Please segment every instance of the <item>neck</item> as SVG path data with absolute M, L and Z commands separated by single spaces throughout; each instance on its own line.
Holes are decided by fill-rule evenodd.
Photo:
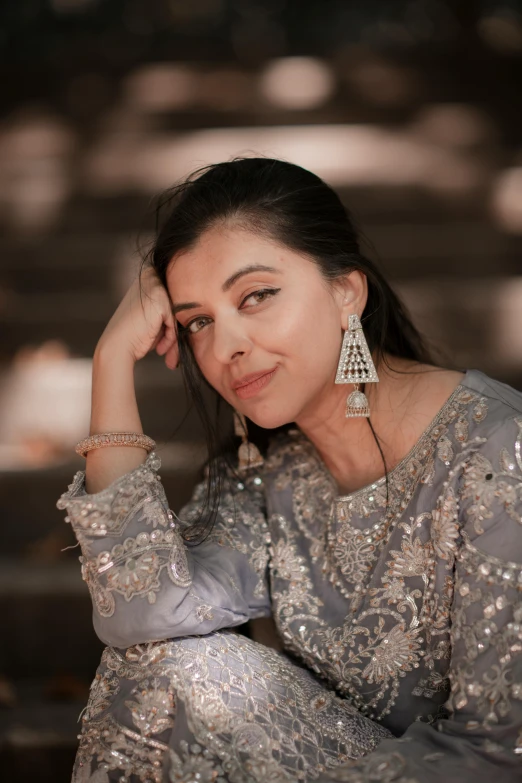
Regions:
M 347 494 L 382 477 L 385 472 L 382 456 L 366 417 L 349 418 L 345 417 L 346 399 L 355 386 L 349 384 L 336 384 L 332 382 L 319 399 L 315 400 L 296 420 L 296 424 L 314 445 L 337 484 L 338 494 Z M 388 471 L 392 469 L 412 447 L 419 432 L 419 416 L 410 417 L 417 388 L 427 366 L 389 357 L 377 367 L 379 383 L 366 384 L 365 393 L 369 401 L 371 422 L 379 440 Z M 432 420 L 426 419 L 425 426 Z

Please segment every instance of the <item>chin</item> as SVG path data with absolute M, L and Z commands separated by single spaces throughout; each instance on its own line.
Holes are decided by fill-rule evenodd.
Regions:
M 281 426 L 295 422 L 295 412 L 286 413 L 279 411 L 252 412 L 251 415 L 248 411 L 244 411 L 245 415 L 258 426 L 267 429 L 275 429 Z

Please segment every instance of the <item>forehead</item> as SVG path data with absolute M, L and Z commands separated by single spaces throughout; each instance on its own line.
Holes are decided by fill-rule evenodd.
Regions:
M 287 273 L 298 267 L 302 270 L 303 259 L 294 252 L 274 241 L 245 229 L 220 227 L 207 230 L 200 238 L 194 247 L 178 254 L 172 258 L 167 271 L 167 281 L 169 285 L 176 286 L 178 293 L 181 286 L 185 287 L 209 283 L 220 283 L 237 269 L 252 264 L 265 264 Z

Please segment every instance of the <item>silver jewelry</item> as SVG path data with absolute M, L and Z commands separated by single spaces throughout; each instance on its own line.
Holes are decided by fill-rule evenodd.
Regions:
M 243 472 L 249 469 L 263 466 L 264 462 L 263 458 L 255 444 L 248 441 L 248 437 L 246 420 L 243 414 L 233 408 L 234 420 L 234 425 L 235 435 L 242 438 L 243 441 L 240 445 L 238 451 L 238 471 Z
M 367 396 L 359 389 L 360 383 L 378 382 L 379 378 L 363 331 L 361 322 L 357 314 L 351 314 L 349 318 L 348 327 L 344 334 L 340 357 L 335 380 L 339 384 L 348 383 L 355 384 L 355 389 L 347 396 L 345 417 L 369 417 L 370 411 Z

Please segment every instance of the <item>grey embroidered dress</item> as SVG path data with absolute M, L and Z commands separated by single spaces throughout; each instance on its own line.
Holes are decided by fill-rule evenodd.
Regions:
M 297 428 L 273 437 L 265 463 L 241 482 L 233 481 L 222 498 L 218 523 L 209 539 L 197 547 L 185 547 L 157 474 L 161 461 L 151 453 L 145 463 L 96 494 L 86 494 L 82 471 L 58 501 L 82 546 L 82 572 L 92 594 L 95 630 L 107 646 L 90 691 L 73 777 L 75 783 L 117 781 L 322 781 L 422 783 L 441 781 L 514 783 L 522 780 L 522 393 L 471 369 L 411 451 L 388 475 L 388 493 L 384 478 L 350 495 L 338 496 L 334 480 L 310 440 Z M 229 629 L 250 618 L 273 616 L 286 652 L 276 652 Z M 203 500 L 203 482 L 179 515 L 188 525 Z

